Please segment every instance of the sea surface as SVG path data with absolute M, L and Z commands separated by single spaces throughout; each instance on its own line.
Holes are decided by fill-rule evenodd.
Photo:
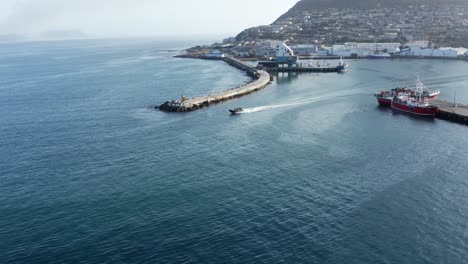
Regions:
M 345 74 L 280 74 L 270 86 L 254 94 L 187 114 L 165 113 L 148 108 L 167 100 L 206 94 L 242 84 L 250 80 L 244 73 L 222 62 L 172 58 L 180 49 L 196 45 L 196 41 L 102 40 L 0 44 L 0 263 L 409 263 L 468 263 L 468 127 L 436 119 L 417 118 L 378 107 L 372 93 L 402 85 L 414 85 L 418 72 L 428 88 L 442 90 L 442 99 L 468 103 L 468 62 L 417 60 L 350 60 L 351 71 Z M 228 115 L 228 108 L 243 107 L 248 113 L 236 116 Z

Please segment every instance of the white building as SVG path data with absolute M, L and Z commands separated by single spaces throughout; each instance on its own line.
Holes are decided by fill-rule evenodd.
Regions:
M 424 40 L 421 40 L 417 41 L 412 41 L 406 44 L 405 46 L 408 47 L 416 47 L 427 48 L 429 45 L 429 41 Z
M 417 46 L 413 46 L 405 49 L 401 51 L 398 55 L 403 56 L 429 57 L 454 57 L 463 56 L 467 51 L 467 49 L 463 48 L 452 48 L 448 47 L 436 49 L 430 48 L 425 48 Z
M 265 58 L 272 57 L 276 55 L 276 45 L 282 42 L 271 40 L 267 40 L 263 41 L 256 43 L 255 48 L 254 48 L 256 56 Z
M 291 48 L 297 56 L 305 56 L 317 54 L 318 50 L 318 47 L 314 45 L 307 44 L 303 44 L 301 45 L 297 45 L 291 46 Z
M 351 50 L 344 45 L 333 45 L 331 49 L 331 54 L 336 56 L 340 56 L 347 57 L 351 56 Z
M 297 61 L 297 57 L 295 55 L 294 51 L 288 46 L 284 43 L 278 43 L 276 46 L 276 61 L 282 63 L 294 63 Z
M 336 56 L 357 56 L 364 57 L 378 52 L 393 53 L 400 51 L 400 43 L 364 43 L 348 42 L 342 45 L 333 45 L 332 50 L 332 54 Z

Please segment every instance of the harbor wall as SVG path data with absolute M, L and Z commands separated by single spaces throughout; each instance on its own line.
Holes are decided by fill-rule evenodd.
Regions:
M 458 113 L 455 111 L 448 111 L 444 109 L 438 109 L 440 110 L 436 113 L 436 117 L 440 119 L 451 121 L 457 123 L 468 125 L 468 115 L 463 115 L 465 114 Z
M 217 58 L 224 61 L 230 65 L 246 72 L 252 79 L 252 81 L 246 84 L 220 92 L 215 93 L 205 96 L 191 98 L 181 102 L 173 100 L 172 101 L 168 101 L 158 107 L 160 110 L 170 112 L 188 112 L 193 111 L 218 103 L 252 93 L 266 87 L 271 81 L 271 77 L 269 73 L 262 70 L 258 70 L 252 66 L 246 63 L 231 57 Z
M 446 101 L 440 100 L 431 100 L 431 104 L 438 106 L 439 108 L 438 112 L 436 114 L 436 118 L 437 118 L 454 122 L 462 124 L 468 125 L 468 106 L 466 105 L 455 105 L 455 107 L 453 102 L 451 103 Z

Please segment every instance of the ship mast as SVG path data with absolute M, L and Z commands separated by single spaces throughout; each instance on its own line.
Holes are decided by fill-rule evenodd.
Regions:
M 422 101 L 423 91 L 422 82 L 420 81 L 420 77 L 418 72 L 417 81 L 416 88 L 417 98 L 419 102 Z

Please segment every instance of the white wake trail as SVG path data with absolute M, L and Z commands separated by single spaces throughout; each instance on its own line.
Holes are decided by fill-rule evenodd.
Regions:
M 359 91 L 360 92 L 354 91 L 348 91 L 344 93 L 337 93 L 331 94 L 300 100 L 285 103 L 281 104 L 271 105 L 262 106 L 250 108 L 246 108 L 242 113 L 252 113 L 282 108 L 297 106 L 322 101 L 338 98 L 343 97 L 351 96 L 359 94 L 363 94 L 365 92 Z

